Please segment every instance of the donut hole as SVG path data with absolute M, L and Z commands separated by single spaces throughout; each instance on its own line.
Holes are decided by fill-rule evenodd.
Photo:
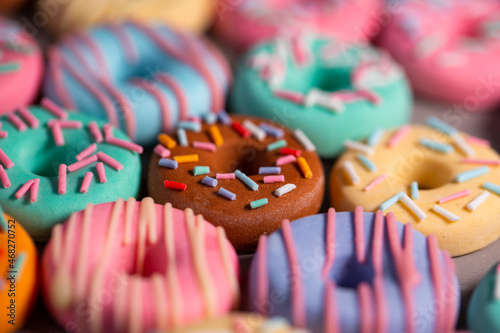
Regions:
M 356 289 L 358 285 L 364 282 L 371 285 L 375 277 L 375 273 L 372 265 L 360 264 L 354 256 L 345 263 L 344 263 L 343 267 L 334 271 L 334 275 L 333 277 L 339 287 L 343 288 L 352 289 Z
M 351 77 L 351 70 L 344 68 L 336 68 L 334 69 L 324 69 L 320 71 L 315 73 L 311 80 L 312 86 L 318 89 L 323 91 L 332 92 L 342 90 L 352 90 Z
M 404 163 L 400 164 L 393 174 L 400 182 L 400 183 L 408 186 L 415 180 L 418 184 L 419 190 L 432 190 L 444 186 L 454 179 L 454 174 L 448 165 L 440 161 L 429 159 L 413 165 L 410 163 Z
M 65 163 L 63 164 L 69 165 L 75 162 L 75 151 L 70 150 L 68 147 L 56 147 L 48 149 L 44 149 L 42 148 L 34 151 L 36 152 L 31 152 L 26 156 L 20 158 L 23 162 L 23 167 L 32 173 L 41 177 L 45 177 L 49 178 L 58 176 L 59 165 Z
M 269 160 L 269 156 L 264 147 L 260 147 L 244 142 L 240 142 L 231 147 L 229 147 L 220 153 L 216 166 L 217 172 L 222 172 L 231 173 L 238 169 L 247 175 L 258 175 L 259 168 L 263 166 L 270 166 L 275 164 L 275 160 Z

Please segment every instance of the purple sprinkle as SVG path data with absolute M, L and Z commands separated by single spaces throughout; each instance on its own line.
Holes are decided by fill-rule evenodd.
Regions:
M 218 192 L 218 194 L 230 200 L 236 200 L 236 194 L 233 193 L 227 190 L 222 187 L 221 187 Z
M 277 175 L 281 173 L 281 167 L 260 167 L 259 170 L 259 175 Z
M 159 166 L 160 166 L 172 169 L 177 169 L 178 165 L 178 162 L 174 160 L 165 158 L 161 158 L 159 161 Z
M 200 182 L 203 184 L 208 185 L 206 186 L 216 187 L 218 183 L 218 181 L 211 177 L 207 176 Z
M 219 120 L 222 124 L 229 125 L 233 124 L 231 119 L 225 110 L 221 110 L 218 114 Z
M 283 138 L 285 133 L 284 132 L 283 130 L 274 126 L 265 123 L 261 123 L 260 122 L 259 127 L 263 130 L 269 135 L 275 138 Z

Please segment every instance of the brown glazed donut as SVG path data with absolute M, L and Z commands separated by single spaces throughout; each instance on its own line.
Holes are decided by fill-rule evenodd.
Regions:
M 312 147 L 302 140 L 296 139 L 296 133 L 283 126 L 264 119 L 245 116 L 228 116 L 223 112 L 216 123 L 179 122 L 179 126 L 189 128 L 195 125 L 197 131 L 185 130 L 188 146 L 176 144 L 173 148 L 172 138 L 165 140 L 165 135 L 160 135 L 159 139 L 164 146 L 157 147 L 150 161 L 148 177 L 148 193 L 159 204 L 171 202 L 174 207 L 180 209 L 191 208 L 197 214 L 201 214 L 214 225 L 223 227 L 237 251 L 243 252 L 255 250 L 260 235 L 268 234 L 279 228 L 283 219 L 295 220 L 319 212 L 324 193 L 324 173 L 320 159 Z M 285 157 L 293 162 L 282 165 L 280 175 L 284 176 L 284 182 L 272 183 L 264 183 L 264 177 L 270 175 L 259 175 L 259 167 L 276 167 L 278 158 Z M 255 182 L 252 186 L 258 185 L 256 192 L 240 178 L 230 179 L 218 179 L 215 188 L 201 183 L 206 176 L 216 179 L 216 173 L 232 173 L 239 170 Z M 268 134 L 260 142 L 257 137 L 264 134 L 262 130 L 258 133 L 250 131 L 244 126 L 249 120 L 256 128 L 262 124 L 269 125 L 283 132 L 283 137 L 274 137 Z M 161 158 L 158 153 L 162 150 L 165 157 L 169 155 L 167 162 L 172 163 L 185 155 L 198 155 L 198 162 L 178 163 L 177 170 L 159 166 Z M 300 151 L 301 162 L 306 161 L 312 173 L 311 178 L 306 178 L 298 160 L 284 151 L 275 143 L 281 140 L 286 140 L 286 148 Z M 199 142 L 211 144 L 215 141 L 210 129 L 213 126 L 218 129 L 223 140 L 214 152 L 193 147 Z M 287 184 L 293 184 L 297 187 L 280 197 L 274 191 Z M 194 176 L 195 166 L 209 166 L 209 174 Z M 237 196 L 234 201 L 219 194 L 221 187 Z M 267 199 L 268 203 L 260 207 L 252 209 L 250 203 L 261 199 Z M 169 183 L 168 187 L 186 187 L 184 191 L 165 187 L 164 180 L 177 183 Z M 269 144 L 275 144 L 276 149 L 268 151 Z

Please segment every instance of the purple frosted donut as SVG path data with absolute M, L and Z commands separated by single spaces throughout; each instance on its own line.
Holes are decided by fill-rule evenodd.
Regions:
M 427 237 L 413 230 L 410 222 L 404 225 L 396 221 L 392 212 L 385 217 L 381 211 L 375 213 L 364 213 L 361 207 L 357 207 L 354 213 L 346 212 L 336 213 L 332 207 L 327 213 L 305 217 L 290 224 L 288 220 L 283 221 L 282 228 L 269 236 L 261 236 L 259 246 L 251 266 L 249 282 L 249 309 L 270 316 L 280 316 L 290 319 L 295 326 L 307 328 L 314 332 L 407 332 L 411 333 L 434 332 L 452 332 L 455 326 L 460 296 L 453 262 L 447 253 L 438 249 L 435 235 Z

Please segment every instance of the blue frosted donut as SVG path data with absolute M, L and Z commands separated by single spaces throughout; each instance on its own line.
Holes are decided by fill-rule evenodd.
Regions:
M 176 32 L 163 25 L 148 26 L 130 22 L 119 25 L 98 27 L 86 32 L 68 36 L 50 50 L 48 67 L 44 83 L 44 94 L 60 105 L 108 120 L 115 126 L 124 129 L 131 138 L 141 144 L 152 144 L 160 132 L 172 130 L 179 120 L 185 120 L 192 116 L 200 116 L 212 111 L 218 112 L 224 105 L 225 95 L 230 79 L 230 72 L 226 61 L 217 49 L 206 40 L 186 34 Z
M 314 215 L 300 219 L 290 224 L 287 220 L 283 221 L 282 228 L 269 236 L 262 236 L 250 270 L 249 287 L 249 306 L 251 310 L 270 316 L 280 316 L 290 319 L 295 326 L 308 328 L 313 332 L 451 332 L 455 326 L 460 296 L 453 262 L 447 253 L 439 250 L 435 236 L 427 237 L 413 230 L 410 223 L 405 225 L 396 222 L 393 213 L 384 218 L 383 212 L 365 213 L 359 206 L 354 213 L 346 212 L 337 213 L 331 208 L 327 214 Z

